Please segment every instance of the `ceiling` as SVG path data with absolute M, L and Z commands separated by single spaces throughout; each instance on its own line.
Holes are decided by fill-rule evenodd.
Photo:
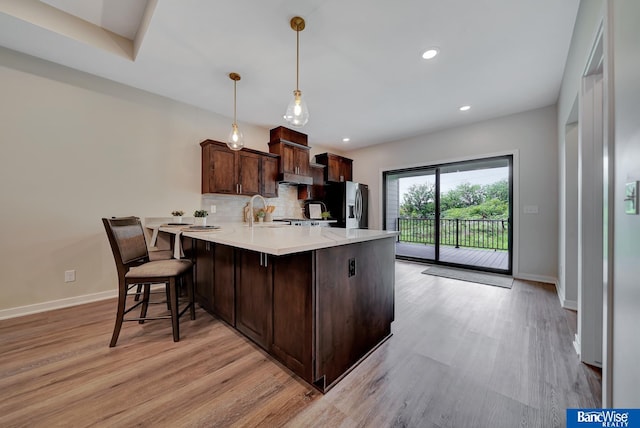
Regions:
M 237 87 L 238 121 L 270 128 L 286 124 L 282 118 L 295 86 L 296 35 L 288 21 L 297 14 L 306 20 L 306 29 L 300 33 L 300 86 L 310 110 L 310 122 L 300 130 L 314 143 L 346 151 L 550 105 L 556 102 L 580 0 L 408 0 L 386 1 L 356 0 L 240 0 L 226 1 L 194 0 L 0 0 L 0 45 L 44 59 L 209 110 L 231 118 L 233 114 L 233 84 L 227 73 L 236 72 L 243 76 Z M 437 47 L 441 53 L 429 62 L 420 56 L 429 47 Z M 472 105 L 469 111 L 459 112 L 461 105 Z

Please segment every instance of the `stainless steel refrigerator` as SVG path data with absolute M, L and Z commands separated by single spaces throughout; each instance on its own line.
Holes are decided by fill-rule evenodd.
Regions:
M 331 223 L 333 227 L 368 229 L 368 186 L 364 184 L 348 181 L 337 183 L 330 183 L 325 188 L 325 202 L 332 219 L 336 219 L 338 223 Z

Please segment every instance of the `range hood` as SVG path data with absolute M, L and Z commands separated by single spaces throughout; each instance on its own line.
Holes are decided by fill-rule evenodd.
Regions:
M 285 172 L 278 175 L 278 182 L 282 183 L 298 185 L 313 185 L 313 177 L 307 176 Z
M 270 130 L 269 153 L 280 155 L 277 179 L 277 182 L 298 185 L 313 185 L 313 179 L 311 175 L 303 175 L 299 172 L 309 170 L 309 149 L 307 135 L 291 129 L 280 126 Z

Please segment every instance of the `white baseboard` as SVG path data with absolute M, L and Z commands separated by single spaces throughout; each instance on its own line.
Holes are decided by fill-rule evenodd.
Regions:
M 561 289 L 559 282 L 556 286 L 557 295 L 560 302 L 562 308 L 577 311 L 578 308 L 577 301 L 571 300 L 567 300 L 565 297 L 565 291 L 562 287 Z
M 114 288 L 114 290 L 63 299 L 46 302 L 19 307 L 0 310 L 0 320 L 4 319 L 13 318 L 36 313 L 73 306 L 116 297 L 118 296 L 118 290 Z
M 539 275 L 523 273 L 518 273 L 513 275 L 515 279 L 531 280 L 532 281 L 547 283 L 555 285 L 557 289 L 558 282 L 557 278 L 552 277 L 548 276 Z

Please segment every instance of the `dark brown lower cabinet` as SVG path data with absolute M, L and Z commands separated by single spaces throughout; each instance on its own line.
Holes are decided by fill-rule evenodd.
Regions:
M 228 246 L 215 243 L 214 252 L 213 311 L 217 316 L 231 325 L 235 327 L 235 248 Z
M 185 256 L 194 261 L 195 298 L 197 303 L 208 312 L 218 317 L 233 326 L 235 325 L 235 248 L 197 239 L 188 238 L 183 240 L 183 248 L 185 248 Z M 186 248 L 189 248 L 188 255 Z
M 246 250 L 236 249 L 236 267 L 235 271 L 236 299 L 235 305 L 236 315 L 236 328 L 263 348 L 268 351 L 271 339 L 272 309 L 272 264 L 267 254 Z
M 313 309 L 312 305 L 313 289 L 313 252 L 308 252 L 276 257 L 273 263 L 273 329 L 271 347 L 271 353 L 286 366 L 309 383 L 313 383 Z
M 212 314 L 213 310 L 214 297 L 213 293 L 214 277 L 214 250 L 215 244 L 207 241 L 192 239 L 192 248 L 193 260 L 195 260 L 194 272 L 195 288 L 195 300 L 200 306 Z M 183 250 L 186 241 L 190 239 L 183 239 Z
M 391 335 L 391 323 L 394 318 L 394 282 L 395 236 L 382 239 L 281 256 L 277 256 L 196 240 L 194 245 L 196 262 L 197 296 L 203 307 L 230 324 L 281 362 L 293 372 L 323 392 L 327 391 L 363 358 Z

